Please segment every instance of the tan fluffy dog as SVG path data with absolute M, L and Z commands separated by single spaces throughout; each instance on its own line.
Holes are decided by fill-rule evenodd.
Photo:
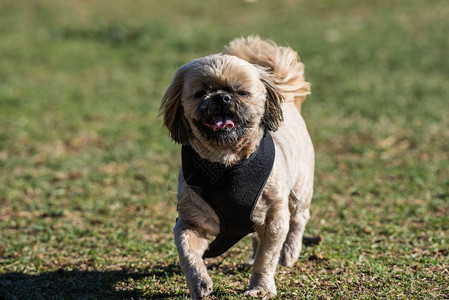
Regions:
M 253 237 L 254 253 L 252 258 L 253 270 L 249 287 L 244 295 L 256 297 L 271 297 L 277 294 L 274 277 L 277 264 L 292 266 L 300 254 L 304 229 L 309 218 L 309 208 L 313 191 L 314 161 L 314 149 L 304 121 L 300 113 L 301 104 L 309 92 L 310 84 L 303 79 L 304 66 L 291 48 L 278 46 L 270 41 L 264 41 L 257 37 L 235 39 L 222 53 L 193 60 L 179 69 L 163 98 L 161 109 L 165 126 L 169 129 L 172 139 L 181 144 L 190 146 L 203 159 L 229 166 L 248 159 L 258 148 L 265 131 L 270 131 L 276 152 L 271 172 L 251 215 L 254 232 Z M 179 215 L 174 231 L 176 245 L 178 250 L 181 268 L 185 276 L 193 299 L 208 296 L 212 290 L 212 284 L 202 256 L 208 248 L 208 236 L 216 236 L 220 231 L 220 221 L 214 209 L 186 183 L 181 168 L 178 186 L 178 207 Z

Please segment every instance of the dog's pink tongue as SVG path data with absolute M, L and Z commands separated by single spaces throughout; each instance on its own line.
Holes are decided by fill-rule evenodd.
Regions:
M 228 128 L 231 129 L 235 126 L 233 121 L 227 116 L 217 116 L 213 129 L 216 131 L 220 129 L 224 129 Z

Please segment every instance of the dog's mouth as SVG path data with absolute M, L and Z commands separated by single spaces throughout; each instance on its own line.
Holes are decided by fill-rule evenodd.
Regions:
M 212 116 L 205 121 L 204 120 L 203 125 L 210 128 L 215 132 L 219 131 L 220 130 L 227 131 L 232 130 L 235 126 L 234 120 L 232 116 L 228 115 L 214 115 L 216 116 Z
M 231 114 L 214 114 L 200 120 L 195 120 L 194 122 L 199 131 L 207 140 L 215 142 L 219 145 L 226 144 L 230 144 L 234 143 L 238 141 L 246 135 L 245 131 L 244 126 L 236 117 Z

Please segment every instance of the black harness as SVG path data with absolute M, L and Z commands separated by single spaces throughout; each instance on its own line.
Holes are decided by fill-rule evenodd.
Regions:
M 182 169 L 184 178 L 189 187 L 199 195 L 214 209 L 220 220 L 220 232 L 202 257 L 206 258 L 219 256 L 248 234 L 254 232 L 254 223 L 252 219 L 252 213 L 271 172 L 275 156 L 275 147 L 270 133 L 266 132 L 257 150 L 247 159 L 228 166 L 215 162 L 211 162 L 202 158 L 189 146 L 182 146 Z

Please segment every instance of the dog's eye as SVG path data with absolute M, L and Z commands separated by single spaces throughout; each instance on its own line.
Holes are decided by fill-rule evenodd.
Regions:
M 244 97 L 248 97 L 252 95 L 250 93 L 246 91 L 240 90 L 241 91 L 237 91 L 237 94 Z
M 197 92 L 194 94 L 195 99 L 196 98 L 202 98 L 208 93 L 204 90 L 202 90 Z

